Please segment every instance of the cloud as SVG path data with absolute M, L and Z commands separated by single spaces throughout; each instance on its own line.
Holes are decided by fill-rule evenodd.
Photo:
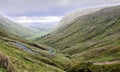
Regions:
M 42 23 L 50 23 L 59 22 L 61 20 L 62 16 L 51 16 L 37 17 L 33 16 L 31 17 L 24 16 L 20 17 L 11 17 L 11 21 L 12 20 L 15 22 L 23 24 L 29 24 Z
M 2 14 L 4 16 L 8 17 L 12 20 L 23 25 L 29 26 L 35 24 L 33 25 L 38 24 L 55 24 L 61 20 L 62 16 L 63 16 L 68 13 L 71 12 L 73 12 L 75 10 L 87 8 L 103 6 L 118 5 L 120 4 L 120 0 L 0 0 L 0 14 Z
M 22 16 L 26 15 L 30 16 L 31 14 L 31 16 L 38 15 L 61 15 L 66 13 L 67 12 L 80 8 L 85 8 L 99 6 L 105 5 L 109 5 L 120 4 L 120 0 L 0 0 L 0 12 L 4 13 L 8 15 L 15 16 L 19 15 Z

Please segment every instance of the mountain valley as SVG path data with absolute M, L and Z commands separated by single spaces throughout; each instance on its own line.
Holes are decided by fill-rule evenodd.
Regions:
M 59 23 L 57 27 L 54 30 L 43 36 L 39 34 L 35 40 L 29 40 L 29 38 L 33 37 L 39 33 L 40 33 L 39 30 L 31 29 L 22 26 L 2 16 L 0 16 L 0 72 L 120 72 L 120 5 L 116 6 L 106 7 L 99 8 L 87 9 L 81 11 L 77 11 L 69 14 L 64 17 Z

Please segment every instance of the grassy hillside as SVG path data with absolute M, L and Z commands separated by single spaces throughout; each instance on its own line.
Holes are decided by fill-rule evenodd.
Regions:
M 49 51 L 49 47 L 42 45 L 36 44 L 23 39 L 20 37 L 13 34 L 7 29 L 3 28 L 3 26 L 0 26 L 0 72 L 64 72 L 65 67 L 69 61 L 70 60 L 66 57 L 62 55 L 64 54 L 55 53 L 54 57 L 53 55 L 52 57 Z
M 56 33 L 66 29 L 66 27 L 69 27 L 70 26 L 82 16 L 88 14 L 98 11 L 102 9 L 102 7 L 100 8 L 92 8 L 88 9 L 80 10 L 73 12 L 70 13 L 65 16 L 64 17 L 59 23 L 57 27 L 54 29 L 53 33 Z
M 70 26 L 66 27 L 64 31 L 64 29 L 61 31 L 56 33 L 52 33 L 45 37 L 41 39 L 41 42 L 45 43 L 52 46 L 56 48 L 63 49 L 65 51 L 70 51 L 70 49 L 74 48 L 74 50 L 79 52 L 79 51 L 75 49 L 82 49 L 80 48 L 86 49 L 86 47 L 94 46 L 98 46 L 103 47 L 99 45 L 107 45 L 114 41 L 115 41 L 115 42 L 111 44 L 115 45 L 120 42 L 117 42 L 119 37 L 119 27 L 120 29 L 119 24 L 120 26 L 119 22 L 120 20 L 119 18 L 120 6 L 115 6 L 117 7 L 112 7 L 103 9 L 99 11 L 89 14 L 85 15 L 81 17 Z M 75 53 L 77 53 L 76 51 Z M 110 41 L 107 41 L 108 40 Z M 105 43 L 107 44 L 104 44 Z
M 120 68 L 120 62 L 117 62 L 117 64 L 111 64 L 107 65 L 105 64 L 99 65 L 94 65 L 94 62 L 108 62 L 108 63 L 112 61 L 120 60 L 120 13 L 120 6 L 115 6 L 111 7 L 108 7 L 104 8 L 92 13 L 83 15 L 73 19 L 73 16 L 69 16 L 68 20 L 72 19 L 72 22 L 70 20 L 70 23 L 66 21 L 67 23 L 62 22 L 64 26 L 61 28 L 63 26 L 61 26 L 57 29 L 51 33 L 38 40 L 37 41 L 37 42 L 42 43 L 60 50 L 65 54 L 68 54 L 73 62 L 68 70 L 70 72 L 110 72 L 115 71 L 113 72 L 118 72 L 120 71 L 119 66 Z M 79 62 L 92 62 L 91 66 L 89 67 L 88 65 L 82 64 L 83 68 L 81 67 L 81 63 L 76 63 L 76 61 Z M 83 69 L 86 69 L 87 67 L 88 71 Z M 96 70 L 100 68 L 100 70 Z M 64 21 L 63 19 L 62 21 Z M 102 68 L 104 69 L 101 69 Z
M 36 30 L 31 29 L 23 26 L 14 22 L 13 22 L 10 20 L 2 16 L 0 16 L 0 26 L 6 29 L 7 30 L 8 30 L 15 34 L 25 38 L 30 37 L 38 33 L 38 31 Z

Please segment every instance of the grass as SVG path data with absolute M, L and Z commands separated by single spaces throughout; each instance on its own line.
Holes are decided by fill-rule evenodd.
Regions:
M 6 68 L 7 71 L 10 72 L 15 72 L 15 70 L 12 65 L 8 57 L 7 57 L 1 53 L 0 54 L 0 65 L 1 67 Z
M 93 63 L 89 62 L 75 62 L 71 65 L 73 66 L 69 66 L 71 67 L 67 69 L 67 72 L 119 72 L 120 71 L 119 66 L 120 68 L 120 63 L 115 64 L 103 65 L 94 65 Z
M 64 70 L 65 70 L 67 66 L 70 62 L 70 59 L 66 57 L 62 54 L 57 54 L 54 59 L 52 59 L 57 65 L 58 67 Z
M 7 72 L 6 69 L 5 69 L 2 67 L 0 67 L 0 72 Z
M 83 68 L 81 67 L 81 63 L 85 61 L 94 62 L 100 62 L 109 61 L 120 60 L 120 14 L 119 16 L 120 10 L 120 5 L 118 6 L 108 7 L 100 10 L 96 12 L 89 14 L 76 18 L 70 23 L 67 23 L 69 24 L 62 22 L 64 23 L 63 25 L 66 27 L 64 29 L 60 28 L 57 29 L 49 34 L 38 40 L 35 41 L 52 47 L 70 56 L 70 61 L 73 62 L 73 63 L 68 64 L 68 72 L 119 72 L 118 66 L 119 68 L 120 64 L 112 65 L 107 65 L 99 66 L 93 65 L 87 66 L 86 62 L 85 64 L 82 64 Z M 80 62 L 80 66 L 79 68 L 79 64 L 75 63 L 75 66 L 74 64 L 75 61 Z M 88 67 L 89 68 L 84 68 L 84 67 Z M 70 19 L 69 17 L 68 19 Z
M 14 35 L 8 31 L 4 29 L 0 28 L 0 34 L 1 32 L 0 39 L 0 51 L 5 55 L 1 57 L 3 57 L 3 60 L 1 61 L 4 61 L 4 58 L 8 57 L 10 59 L 6 59 L 5 58 L 5 62 L 3 62 L 1 63 L 6 63 L 8 64 L 7 66 L 5 65 L 4 67 L 4 64 L 0 67 L 1 68 L 0 71 L 3 71 L 4 72 L 8 70 L 9 66 L 9 63 L 10 64 L 12 65 L 10 69 L 13 70 L 14 70 L 15 68 L 16 72 L 63 72 L 65 71 L 56 66 L 61 64 L 57 63 L 56 65 L 55 62 L 51 59 L 50 59 L 48 55 L 49 55 L 48 49 L 47 48 L 49 47 L 42 45 L 36 44 L 32 42 L 25 40 L 15 35 Z M 21 43 L 30 49 L 36 52 L 38 52 L 38 54 L 33 54 L 25 51 L 19 47 L 16 46 L 11 44 L 12 43 L 8 43 L 10 42 Z M 12 69 L 13 66 L 14 69 Z
M 94 71 L 92 72 L 119 72 L 120 70 L 119 68 L 120 66 L 119 62 L 118 64 L 105 65 L 93 65 L 89 68 L 92 68 L 90 69 Z
M 53 65 L 54 66 L 50 65 L 50 59 L 43 57 L 34 55 L 26 52 L 18 48 L 12 46 L 6 45 L 2 43 L 0 43 L 0 51 L 5 54 L 9 57 L 13 65 L 17 71 L 18 72 L 22 72 L 27 71 L 32 72 L 36 72 L 41 71 L 39 72 L 53 71 L 54 72 L 55 71 L 62 72 L 62 70 L 61 70 Z M 51 62 L 52 64 L 52 61 Z
M 42 31 L 30 37 L 26 37 L 27 40 L 35 41 L 34 40 L 41 37 L 42 36 L 43 36 L 49 32 L 47 31 Z

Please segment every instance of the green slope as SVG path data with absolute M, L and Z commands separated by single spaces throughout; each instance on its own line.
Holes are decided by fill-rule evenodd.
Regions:
M 54 57 L 51 57 L 50 53 L 47 46 L 41 45 L 25 40 L 22 38 L 16 35 L 12 34 L 10 30 L 5 28 L 1 25 L 0 26 L 0 72 L 64 72 L 63 68 L 64 69 L 66 65 L 66 63 L 70 62 L 68 61 L 70 60 L 61 54 L 57 53 L 56 53 Z
M 115 45 L 120 42 L 117 42 L 119 37 L 119 33 L 120 23 L 119 25 L 120 18 L 119 20 L 120 16 L 119 14 L 120 10 L 119 11 L 120 7 L 120 6 L 115 6 L 117 7 L 112 7 L 103 9 L 99 11 L 86 15 L 85 15 L 81 17 L 70 26 L 68 26 L 64 29 L 59 32 L 55 32 L 54 34 L 54 32 L 45 37 L 41 39 L 41 42 L 45 43 L 52 46 L 56 48 L 62 49 L 67 51 L 69 50 L 70 52 L 70 49 L 74 48 L 74 50 L 79 52 L 79 51 L 75 49 L 82 49 L 80 48 L 86 49 L 86 47 L 95 46 L 103 45 L 104 46 L 109 44 L 114 41 L 117 41 L 111 44 Z M 101 47 L 103 46 L 99 46 Z M 76 51 L 75 53 L 77 53 Z M 107 41 L 108 40 L 110 41 Z
M 61 28 L 62 26 L 59 27 L 57 31 L 54 31 L 51 33 L 38 40 L 37 41 L 37 42 L 42 43 L 60 50 L 64 53 L 70 55 L 70 57 L 73 62 L 73 64 L 71 64 L 71 68 L 68 68 L 68 71 L 73 72 L 82 72 L 82 67 L 81 66 L 88 68 L 93 72 L 110 72 L 115 71 L 113 72 L 118 72 L 120 71 L 119 67 L 120 67 L 119 61 L 117 64 L 112 64 L 108 65 L 104 64 L 101 66 L 100 64 L 100 69 L 102 70 L 97 71 L 95 70 L 99 69 L 99 64 L 98 66 L 94 65 L 94 62 L 103 62 L 107 61 L 108 62 L 113 61 L 120 60 L 120 6 L 115 6 L 111 7 L 108 7 L 104 8 L 92 13 L 80 16 L 76 18 L 72 19 L 74 17 L 72 16 L 68 16 L 71 17 L 72 22 L 70 21 L 70 23 L 66 21 L 68 23 L 61 22 L 64 23 L 63 26 L 64 25 L 63 28 Z M 93 65 L 89 66 L 85 65 L 86 64 L 81 65 L 81 63 L 79 64 L 79 62 L 81 62 L 83 61 L 88 62 L 92 62 L 93 64 Z M 83 69 L 83 72 L 87 72 L 88 71 L 84 71 Z M 70 20 L 71 19 L 69 17 L 68 20 Z M 67 24 L 68 25 L 65 25 L 64 24 Z M 76 61 L 78 62 L 78 63 L 77 64 Z M 102 68 L 103 66 L 103 69 L 101 69 Z M 64 21 L 63 19 L 62 21 Z
M 0 16 L 0 26 L 6 29 L 7 30 L 8 30 L 15 34 L 25 38 L 30 37 L 38 33 L 38 31 L 36 30 L 31 29 L 23 26 L 12 21 L 7 18 L 6 18 L 2 16 Z

